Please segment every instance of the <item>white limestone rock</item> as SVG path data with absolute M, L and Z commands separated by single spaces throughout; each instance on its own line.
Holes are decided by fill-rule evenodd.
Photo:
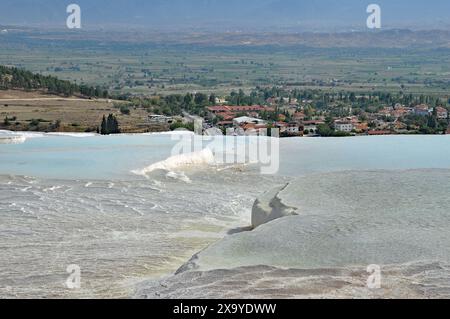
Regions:
M 271 221 L 281 218 L 289 216 L 298 215 L 296 212 L 297 208 L 288 206 L 283 203 L 279 197 L 279 194 L 287 188 L 289 184 L 287 184 L 281 187 L 278 187 L 269 191 L 256 200 L 253 206 L 252 213 L 252 227 L 256 228 Z

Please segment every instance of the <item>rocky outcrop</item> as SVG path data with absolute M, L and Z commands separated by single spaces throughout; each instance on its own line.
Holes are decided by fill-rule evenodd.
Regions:
M 285 205 L 279 197 L 279 194 L 287 188 L 289 184 L 276 188 L 269 191 L 256 200 L 253 206 L 252 213 L 252 227 L 256 228 L 273 220 L 289 216 L 297 215 L 297 208 Z

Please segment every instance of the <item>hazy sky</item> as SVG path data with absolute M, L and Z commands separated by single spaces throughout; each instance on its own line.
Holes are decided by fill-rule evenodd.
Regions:
M 397 27 L 406 27 L 418 29 L 431 28 L 450 29 L 450 0 L 313 0 L 145 0 L 0 0 L 0 24 L 56 26 L 64 27 L 67 16 L 65 8 L 69 3 L 78 3 L 82 9 L 82 22 L 85 27 L 112 26 L 119 27 L 141 27 L 155 29 L 178 29 L 195 28 L 225 30 L 251 29 L 258 30 L 275 30 L 286 28 L 302 31 L 327 30 L 346 31 L 352 28 L 364 28 L 368 14 L 365 12 L 368 4 L 375 3 L 381 5 L 383 26 L 388 28 Z

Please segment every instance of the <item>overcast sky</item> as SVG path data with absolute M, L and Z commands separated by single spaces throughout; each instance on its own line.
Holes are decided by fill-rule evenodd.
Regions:
M 346 31 L 365 27 L 368 15 L 366 11 L 368 4 L 375 3 L 381 5 L 383 26 L 387 28 L 402 28 L 427 29 L 431 28 L 450 29 L 450 0 L 320 0 L 151 0 L 0 0 L 0 25 L 21 25 L 64 26 L 67 15 L 65 8 L 69 3 L 78 3 L 82 9 L 82 22 L 85 27 L 113 26 L 118 27 L 141 27 L 149 29 L 158 29 L 185 30 L 189 28 L 220 30 L 276 30 L 288 28 L 298 31 L 319 31 L 323 30 Z

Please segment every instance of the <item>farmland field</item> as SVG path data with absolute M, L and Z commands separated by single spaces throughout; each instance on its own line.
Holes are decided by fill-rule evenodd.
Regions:
M 232 41 L 224 42 L 223 36 L 216 41 L 194 44 L 181 38 L 165 42 L 151 34 L 148 38 L 131 41 L 118 37 L 111 41 L 111 35 L 92 36 L 90 40 L 82 40 L 70 34 L 66 36 L 17 32 L 2 36 L 0 44 L 0 64 L 17 66 L 35 72 L 53 75 L 80 83 L 105 86 L 114 93 L 129 93 L 146 95 L 197 92 L 227 94 L 232 90 L 242 89 L 247 91 L 256 86 L 280 85 L 293 87 L 318 88 L 323 90 L 382 91 L 433 94 L 447 94 L 450 88 L 450 49 L 433 45 L 408 47 L 358 47 L 353 45 L 350 37 L 347 44 L 334 41 L 329 46 L 311 47 L 290 42 L 274 45 L 262 43 Z
M 116 115 L 121 122 L 123 132 L 146 132 L 152 130 L 168 129 L 166 128 L 150 127 L 146 121 L 148 115 L 147 111 L 141 108 L 133 108 L 130 114 L 125 115 L 120 113 L 118 106 L 125 104 L 123 102 L 101 99 L 94 100 L 73 98 L 64 98 L 35 92 L 13 91 L 0 91 L 0 118 L 9 117 L 13 123 L 7 129 L 44 131 L 55 130 L 50 127 L 60 121 L 58 129 L 61 132 L 95 132 L 101 122 L 103 115 L 111 113 Z M 1 130 L 3 123 L 0 123 Z

